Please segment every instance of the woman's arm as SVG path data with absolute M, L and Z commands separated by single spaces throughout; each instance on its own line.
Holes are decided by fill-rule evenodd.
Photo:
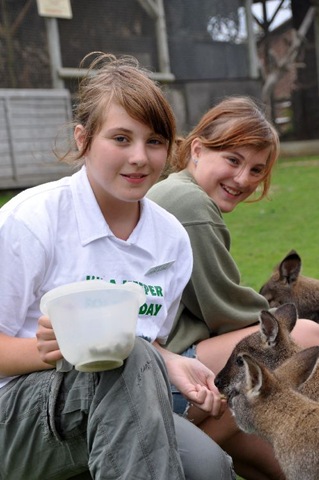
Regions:
M 258 321 L 260 310 L 270 308 L 266 299 L 250 288 L 240 284 L 240 273 L 228 249 L 227 240 L 228 232 L 225 226 L 214 223 L 193 224 L 186 227 L 192 245 L 194 260 L 194 266 L 191 280 L 184 290 L 182 301 L 188 310 L 196 317 L 204 321 L 213 333 L 217 335 L 248 326 Z

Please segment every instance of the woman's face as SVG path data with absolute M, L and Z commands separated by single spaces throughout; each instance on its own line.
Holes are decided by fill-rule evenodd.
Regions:
M 162 136 L 152 131 L 150 127 L 143 124 L 129 116 L 125 109 L 116 103 L 111 103 L 101 129 L 94 137 L 85 158 L 85 162 L 90 183 L 99 203 L 107 202 L 135 202 L 143 198 L 152 185 L 157 181 L 166 162 L 168 150 L 168 143 Z M 86 129 L 81 125 L 77 125 L 75 129 L 75 137 L 79 150 L 83 144 Z
M 250 147 L 243 147 L 232 150 L 218 151 L 209 149 L 203 146 L 199 139 L 195 139 L 192 144 L 192 156 L 187 168 L 191 172 L 199 186 L 208 194 L 219 207 L 222 212 L 230 212 L 241 202 L 248 198 L 256 189 L 263 179 L 269 153 L 269 149 L 258 151 Z

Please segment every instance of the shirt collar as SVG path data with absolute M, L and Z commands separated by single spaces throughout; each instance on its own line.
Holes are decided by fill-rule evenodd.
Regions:
M 72 177 L 71 184 L 72 193 L 74 201 L 75 211 L 81 244 L 84 246 L 100 238 L 109 237 L 127 246 L 134 244 L 151 254 L 151 256 L 155 256 L 154 247 L 156 243 L 155 233 L 156 231 L 156 221 L 153 217 L 149 199 L 141 199 L 141 214 L 140 219 L 137 225 L 127 241 L 124 241 L 115 237 L 104 218 L 96 199 L 88 179 L 85 166 L 83 166 L 80 171 L 76 172 Z
M 75 209 L 75 213 L 77 221 L 79 233 L 82 245 L 85 245 L 99 238 L 113 235 L 104 218 L 98 204 L 88 179 L 85 166 L 83 166 L 80 171 L 79 171 L 72 176 L 71 186 Z

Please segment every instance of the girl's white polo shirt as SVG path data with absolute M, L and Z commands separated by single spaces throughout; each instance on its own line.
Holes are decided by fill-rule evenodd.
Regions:
M 71 282 L 100 278 L 106 281 L 120 284 L 127 281 L 133 281 L 143 285 L 148 300 L 140 309 L 136 334 L 165 343 L 173 323 L 183 290 L 190 277 L 192 268 L 192 253 L 187 233 L 176 218 L 147 198 L 141 201 L 141 216 L 138 224 L 127 241 L 117 239 L 109 228 L 97 203 L 86 174 L 86 170 L 83 166 L 80 171 L 71 176 L 26 190 L 9 201 L 0 211 L 0 289 L 1 293 L 0 312 L 0 331 L 8 335 L 20 337 L 34 337 L 40 312 L 39 305 L 42 295 L 54 287 Z

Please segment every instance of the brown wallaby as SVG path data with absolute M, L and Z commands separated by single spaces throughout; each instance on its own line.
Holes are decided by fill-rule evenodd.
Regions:
M 243 375 L 243 370 L 242 365 L 238 365 L 237 358 L 239 352 L 243 351 L 261 361 L 272 370 L 301 349 L 293 340 L 290 334 L 296 323 L 297 317 L 296 307 L 292 304 L 285 304 L 280 307 L 273 313 L 266 311 L 262 311 L 260 315 L 260 326 L 259 331 L 245 337 L 236 345 L 225 366 L 217 375 L 215 379 L 215 383 L 221 393 L 228 397 L 229 393 L 233 386 Z
M 319 346 L 313 346 L 296 353 L 274 370 L 276 376 L 283 385 L 285 383 L 295 389 L 300 393 L 316 401 L 319 401 Z
M 298 311 L 299 318 L 306 318 L 311 319 L 319 323 L 319 280 L 314 278 L 304 276 L 300 274 L 301 270 L 301 259 L 296 251 L 291 250 L 281 262 L 275 268 L 272 275 L 266 283 L 261 287 L 260 292 L 269 302 L 270 307 L 277 307 L 285 303 L 294 303 Z
M 229 405 L 240 428 L 247 433 L 254 433 L 264 438 L 270 442 L 287 480 L 319 480 L 319 403 L 312 400 L 297 392 L 278 379 L 275 372 L 271 372 L 268 368 L 259 361 L 246 353 L 239 353 L 236 360 L 243 364 L 244 376 L 233 387 L 229 397 Z M 300 381 L 304 381 L 306 374 Z

